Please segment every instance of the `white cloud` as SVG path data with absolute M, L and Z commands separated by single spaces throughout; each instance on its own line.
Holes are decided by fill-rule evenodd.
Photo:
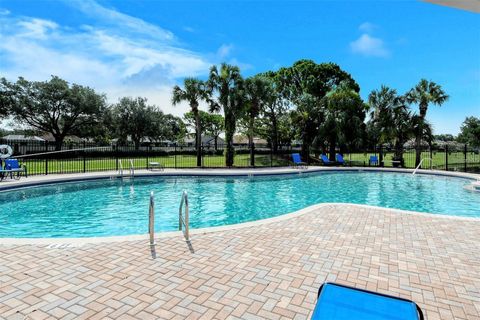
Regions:
M 350 45 L 352 52 L 366 56 L 381 57 L 387 57 L 391 54 L 386 47 L 382 39 L 374 37 L 364 33 L 356 40 L 351 42 Z
M 222 44 L 219 49 L 218 48 L 217 54 L 221 59 L 225 58 L 230 55 L 230 54 L 234 47 L 233 44 Z
M 127 30 L 133 32 L 137 32 L 143 35 L 148 35 L 163 40 L 170 40 L 174 39 L 174 35 L 169 31 L 147 22 L 138 18 L 127 15 L 112 9 L 107 8 L 102 6 L 93 0 L 65 0 L 65 3 L 69 4 L 86 15 L 97 19 L 100 24 L 104 26 L 121 26 L 120 32 L 124 32 Z
M 372 33 L 377 27 L 377 26 L 369 22 L 364 22 L 359 26 L 359 30 L 366 33 Z
M 206 58 L 208 55 L 186 50 L 176 43 L 174 35 L 168 31 L 139 19 L 101 6 L 91 0 L 74 3 L 76 8 L 94 18 L 95 22 L 91 25 L 83 25 L 75 27 L 65 27 L 54 22 L 33 17 L 23 17 L 8 15 L 0 15 L 0 74 L 13 82 L 19 75 L 31 80 L 47 80 L 52 75 L 58 75 L 68 81 L 90 86 L 101 92 L 106 92 L 110 102 L 116 102 L 119 96 L 127 95 L 148 97 L 150 103 L 158 104 L 165 112 L 177 114 L 184 111 L 184 107 L 172 107 L 170 102 L 172 86 L 184 77 L 206 75 L 211 62 Z
M 58 24 L 52 21 L 42 19 L 35 18 L 29 19 L 22 20 L 18 22 L 18 26 L 26 31 L 19 36 L 35 38 L 44 39 L 50 31 L 52 31 L 58 28 Z

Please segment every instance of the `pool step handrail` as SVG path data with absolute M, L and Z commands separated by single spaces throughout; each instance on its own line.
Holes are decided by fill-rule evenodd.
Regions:
M 123 160 L 119 159 L 118 164 L 118 173 L 121 179 L 122 178 L 123 180 L 123 166 L 122 161 Z
M 413 175 L 415 175 L 418 170 L 421 166 L 424 160 L 430 160 L 430 170 L 432 170 L 433 166 L 432 159 L 430 158 L 422 158 L 420 162 L 416 168 L 414 170 L 412 174 Z
M 186 241 L 190 241 L 189 232 L 189 210 L 188 195 L 186 190 L 184 190 L 182 194 L 181 200 L 179 208 L 179 230 L 184 232 L 183 233 L 186 240 Z M 183 214 L 183 208 L 185 205 L 185 212 L 183 216 L 182 212 Z
M 132 159 L 129 160 L 130 166 L 129 170 L 130 176 L 133 180 L 135 174 L 134 169 L 134 164 Z
M 152 190 L 150 194 L 149 211 L 149 236 L 150 246 L 154 246 L 156 243 L 155 244 L 154 223 L 155 214 L 154 211 L 154 194 Z

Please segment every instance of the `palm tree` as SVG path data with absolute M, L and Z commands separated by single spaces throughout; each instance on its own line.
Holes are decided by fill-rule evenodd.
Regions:
M 210 100 L 210 112 L 218 112 L 223 109 L 225 121 L 226 156 L 226 166 L 229 167 L 233 166 L 234 160 L 234 155 L 233 138 L 236 128 L 236 122 L 243 112 L 244 93 L 243 92 L 243 80 L 238 67 L 222 63 L 219 70 L 216 65 L 211 67 L 210 72 L 209 79 L 207 83 L 210 91 L 218 93 L 216 100 Z
M 323 111 L 324 120 L 320 126 L 320 134 L 326 137 L 329 147 L 330 160 L 335 161 L 336 148 L 339 142 L 343 141 L 352 140 L 352 137 L 344 138 L 346 132 L 354 132 L 358 133 L 361 125 L 364 121 L 367 108 L 360 96 L 354 89 L 349 82 L 343 81 L 340 84 L 328 92 L 322 100 L 324 106 Z
M 245 79 L 245 102 L 246 112 L 248 119 L 248 134 L 250 150 L 250 165 L 254 167 L 254 147 L 253 143 L 254 131 L 254 124 L 256 119 L 267 104 L 271 103 L 274 98 L 272 83 L 268 78 L 261 76 L 256 76 Z
M 394 155 L 393 160 L 398 161 L 402 167 L 404 163 L 403 156 L 404 151 L 403 147 L 408 138 L 413 134 L 412 128 L 414 125 L 412 121 L 412 115 L 407 106 L 404 97 L 397 95 L 397 90 L 382 85 L 380 89 L 372 91 L 369 96 L 369 106 L 374 109 L 371 114 L 371 118 L 376 136 L 376 142 L 385 143 L 392 143 L 394 146 Z
M 184 81 L 184 89 L 182 89 L 178 86 L 173 87 L 172 104 L 175 105 L 182 101 L 186 101 L 189 103 L 191 111 L 195 117 L 195 129 L 196 141 L 197 163 L 198 168 L 202 165 L 201 160 L 202 156 L 201 147 L 201 130 L 202 132 L 200 117 L 199 108 L 199 103 L 201 100 L 208 101 L 209 99 L 209 92 L 206 87 L 204 82 L 198 79 L 192 78 L 186 78 Z
M 419 108 L 419 117 L 418 121 L 424 122 L 426 120 L 426 116 L 429 104 L 432 104 L 440 106 L 447 101 L 449 97 L 443 90 L 440 85 L 436 84 L 435 82 L 429 81 L 425 79 L 421 79 L 419 83 L 407 93 L 405 97 L 407 102 L 412 103 L 418 104 Z M 420 163 L 421 159 L 421 150 L 422 130 L 417 130 L 416 135 L 415 145 L 416 151 L 416 166 Z M 418 128 L 422 128 L 423 126 L 419 124 Z

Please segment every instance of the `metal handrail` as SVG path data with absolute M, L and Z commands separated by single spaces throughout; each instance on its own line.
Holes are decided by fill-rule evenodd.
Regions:
M 130 162 L 130 166 L 129 170 L 131 178 L 133 178 L 135 173 L 134 172 L 134 167 L 133 160 L 131 159 L 128 161 Z
M 184 236 L 186 240 L 186 241 L 190 241 L 189 232 L 189 208 L 187 191 L 185 189 L 182 194 L 182 196 L 179 208 L 179 230 L 182 231 L 183 229 Z M 182 212 L 183 206 L 185 203 L 185 214 L 183 217 Z
M 122 179 L 123 179 L 123 168 L 122 161 L 123 160 L 119 159 L 119 174 Z
M 155 217 L 154 210 L 154 195 L 153 190 L 150 194 L 149 216 L 149 231 L 150 245 L 153 246 L 155 245 L 154 232 L 154 215 Z
M 422 158 L 420 162 L 413 172 L 412 174 L 415 175 L 417 171 L 421 166 L 424 160 L 430 160 L 430 170 L 432 169 L 433 165 L 432 159 L 430 158 Z

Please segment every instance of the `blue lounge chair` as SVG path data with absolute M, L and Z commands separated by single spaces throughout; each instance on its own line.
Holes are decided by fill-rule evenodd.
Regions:
M 301 158 L 299 153 L 293 153 L 292 156 L 293 166 L 296 167 L 302 167 L 307 168 L 307 163 L 303 162 Z
M 322 319 L 342 320 L 347 319 L 358 319 L 381 320 L 387 319 L 410 320 L 423 320 L 424 318 L 422 311 L 413 301 L 388 295 L 332 283 L 324 283 L 319 290 L 317 303 L 311 319 L 313 320 Z
M 336 154 L 336 162 L 341 165 L 346 165 L 346 162 L 341 154 Z
M 370 156 L 369 162 L 369 166 L 373 165 L 377 166 L 379 165 L 379 161 L 377 156 L 375 155 L 371 155 L 373 156 Z
M 321 159 L 324 165 L 333 165 L 336 163 L 334 162 L 329 160 L 329 159 L 326 155 L 322 154 L 321 157 Z
M 5 159 L 4 161 L 4 165 L 3 169 L 0 170 L 0 174 L 1 178 L 2 179 L 9 175 L 10 175 L 10 178 L 14 178 L 18 179 L 20 178 L 20 174 L 23 173 L 26 178 L 27 176 L 27 169 L 25 166 L 21 165 L 17 159 Z

